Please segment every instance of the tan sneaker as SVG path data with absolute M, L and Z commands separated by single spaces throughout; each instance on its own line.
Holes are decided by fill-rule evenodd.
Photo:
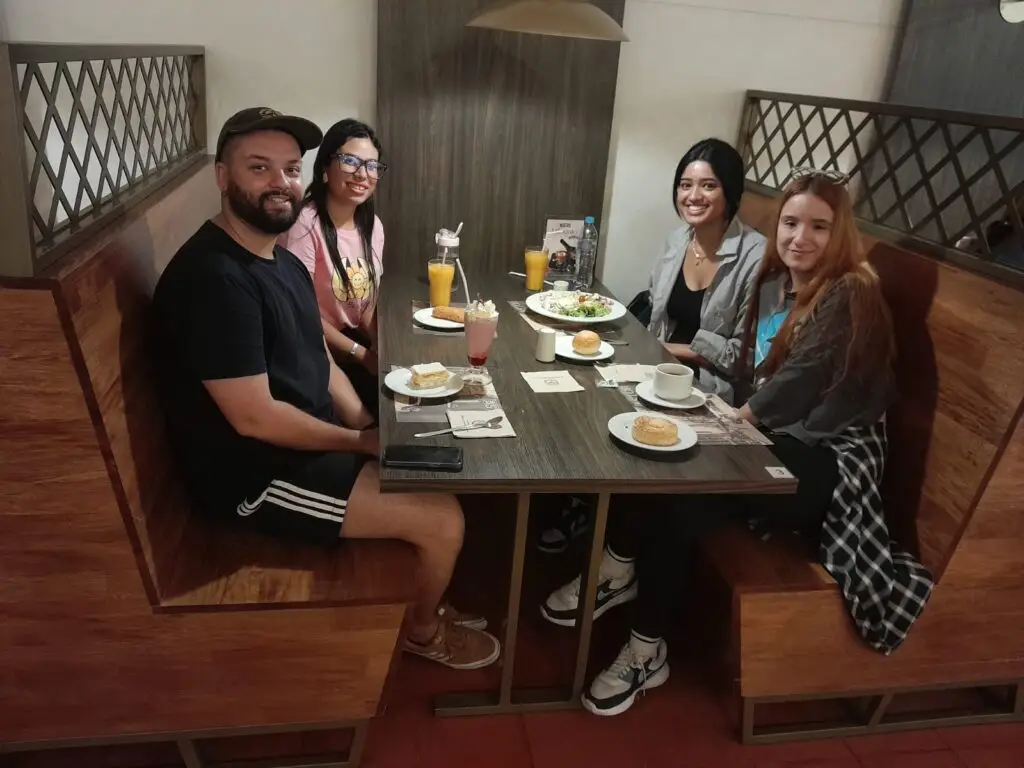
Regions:
M 438 610 L 438 615 L 449 620 L 453 625 L 465 627 L 481 631 L 487 629 L 488 623 L 486 618 L 480 616 L 459 611 L 449 603 L 446 602 L 441 604 Z
M 405 651 L 439 663 L 454 669 L 467 670 L 477 669 L 488 666 L 498 660 L 501 648 L 499 640 L 486 632 L 453 624 L 449 619 L 442 617 L 437 632 L 432 640 L 426 644 L 419 644 L 406 637 L 403 646 Z

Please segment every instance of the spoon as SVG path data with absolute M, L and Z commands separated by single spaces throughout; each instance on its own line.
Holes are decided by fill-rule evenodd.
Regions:
M 504 420 L 504 416 L 497 416 L 485 421 L 477 421 L 463 426 L 416 434 L 412 437 L 418 438 L 433 437 L 456 432 L 477 429 L 496 429 L 500 428 Z

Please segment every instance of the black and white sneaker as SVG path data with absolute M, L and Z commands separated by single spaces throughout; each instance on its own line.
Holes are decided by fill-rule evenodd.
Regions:
M 588 506 L 585 502 L 577 497 L 572 497 L 569 505 L 560 511 L 558 521 L 552 526 L 542 531 L 536 547 L 542 552 L 550 554 L 559 554 L 565 551 L 573 540 L 587 532 L 590 525 L 590 518 Z
M 632 706 L 638 694 L 664 684 L 669 679 L 669 666 L 667 662 L 667 645 L 660 639 L 653 654 L 640 652 L 632 641 L 625 644 L 613 664 L 598 675 L 582 698 L 583 706 L 593 714 L 601 716 L 613 716 L 623 713 Z
M 630 567 L 626 576 L 619 579 L 614 579 L 602 573 L 599 578 L 594 615 L 595 620 L 615 606 L 630 602 L 637 597 L 638 585 L 635 568 Z M 575 579 L 550 594 L 541 608 L 542 616 L 550 622 L 560 626 L 572 627 L 576 626 L 576 612 L 578 607 L 581 577 L 577 575 Z

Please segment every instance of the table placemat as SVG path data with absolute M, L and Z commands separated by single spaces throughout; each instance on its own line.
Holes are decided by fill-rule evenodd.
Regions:
M 448 411 L 486 412 L 493 416 L 503 412 L 500 401 L 492 383 L 484 386 L 468 383 L 452 400 L 425 400 L 392 393 L 397 421 L 413 423 L 448 423 Z M 452 374 L 465 374 L 469 369 L 464 367 L 447 367 Z M 390 370 L 406 367 L 392 364 Z
M 638 397 L 636 393 L 637 383 L 619 383 L 618 390 L 636 411 L 669 414 L 688 424 L 696 431 L 700 444 L 709 445 L 771 445 L 772 441 L 753 425 L 746 421 L 737 421 L 734 415 L 736 411 L 715 394 L 709 395 L 705 406 L 694 409 L 661 409 L 650 406 Z M 599 381 L 604 379 L 598 371 L 597 376 Z

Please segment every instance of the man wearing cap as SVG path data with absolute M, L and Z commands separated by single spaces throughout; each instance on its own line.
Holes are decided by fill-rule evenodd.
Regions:
M 302 193 L 301 156 L 319 144 L 323 134 L 313 122 L 265 108 L 250 108 L 227 119 L 216 147 L 216 179 L 222 194 L 222 211 L 200 228 L 174 256 L 157 283 L 154 305 L 170 431 L 181 467 L 198 508 L 211 517 L 248 526 L 267 534 L 303 543 L 334 544 L 341 538 L 397 538 L 416 545 L 420 558 L 418 597 L 406 650 L 457 669 L 480 668 L 496 661 L 501 650 L 497 639 L 484 631 L 486 620 L 458 612 L 441 602 L 462 544 L 464 521 L 456 497 L 440 494 L 381 494 L 377 461 L 379 438 L 373 419 L 327 351 L 312 281 L 304 265 L 276 241 L 298 218 Z

